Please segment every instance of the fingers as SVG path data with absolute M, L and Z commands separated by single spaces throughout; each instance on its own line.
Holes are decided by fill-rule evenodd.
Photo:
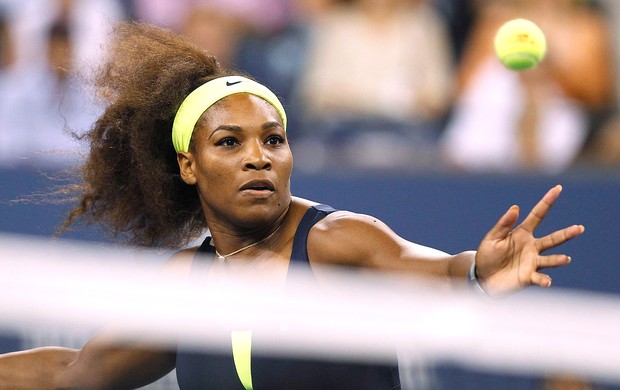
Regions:
M 555 247 L 568 241 L 573 238 L 577 237 L 585 231 L 585 227 L 582 225 L 574 225 L 554 232 L 546 236 L 539 238 L 536 242 L 536 246 L 539 252 L 542 252 L 551 248 Z
M 547 256 L 540 256 L 537 261 L 537 270 L 547 268 L 557 267 L 569 264 L 571 262 L 571 258 L 566 255 L 551 255 Z M 550 287 L 552 283 L 552 278 L 548 275 L 537 272 L 532 272 L 530 279 L 530 283 L 544 288 Z
M 569 264 L 571 262 L 571 258 L 566 255 L 560 255 L 558 254 L 556 255 L 540 256 L 537 261 L 537 269 L 540 269 L 557 267 Z
M 524 220 L 520 226 L 528 231 L 528 232 L 533 233 L 534 231 L 545 217 L 559 196 L 562 190 L 562 185 L 557 185 L 549 190 L 543 197 L 534 207 L 528 215 Z
M 493 228 L 487 233 L 486 238 L 492 240 L 498 240 L 506 238 L 512 230 L 518 219 L 519 215 L 519 206 L 514 205 L 501 217 Z
M 531 283 L 532 285 L 536 285 L 545 288 L 550 287 L 552 283 L 552 280 L 548 275 L 539 273 L 533 273 L 531 279 Z

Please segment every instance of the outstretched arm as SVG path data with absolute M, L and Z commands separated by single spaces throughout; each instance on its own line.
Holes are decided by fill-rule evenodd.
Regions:
M 106 329 L 88 341 L 81 350 L 54 347 L 40 348 L 0 355 L 0 390 L 41 389 L 135 389 L 146 385 L 164 376 L 174 368 L 176 355 L 174 351 L 161 350 L 150 345 L 134 344 L 118 341 L 113 329 Z M 185 275 L 190 267 L 193 252 L 185 250 L 172 257 L 165 267 L 165 272 Z
M 52 347 L 48 347 L 0 355 L 0 389 L 14 390 L 25 389 L 134 389 L 152 382 L 170 372 L 174 367 L 174 354 L 137 347 L 115 346 L 99 338 L 94 338 L 81 350 Z
M 477 251 L 468 251 L 453 255 L 408 241 L 400 237 L 381 221 L 370 216 L 346 212 L 333 213 L 315 225 L 309 235 L 307 248 L 311 263 L 349 265 L 438 277 L 464 282 L 468 270 L 475 259 L 477 275 L 486 292 L 493 294 L 510 292 L 530 285 L 549 286 L 552 280 L 546 275 L 539 273 L 541 269 L 564 265 L 571 261 L 567 255 L 541 255 L 545 251 L 555 247 L 581 234 L 584 230 L 584 226 L 576 225 L 562 229 L 541 238 L 534 238 L 534 231 L 544 218 L 560 194 L 562 186 L 556 186 L 550 190 L 534 208 L 522 223 L 515 228 L 519 215 L 519 209 L 516 205 L 509 209 L 483 239 Z
M 5 354 L 0 356 L 0 389 L 50 389 L 59 388 L 57 379 L 57 375 L 60 375 L 63 367 L 67 367 L 71 362 L 75 360 L 78 354 L 77 350 L 61 348 L 39 348 L 34 350 L 16 352 Z
M 499 294 L 521 289 L 530 285 L 536 285 L 548 288 L 551 284 L 551 277 L 538 271 L 548 268 L 561 266 L 570 263 L 570 257 L 564 254 L 555 254 L 543 255 L 542 253 L 560 245 L 584 232 L 584 227 L 580 225 L 573 225 L 539 238 L 534 237 L 535 230 L 546 216 L 562 191 L 562 187 L 558 185 L 549 190 L 530 212 L 520 225 L 515 227 L 519 214 L 519 206 L 513 206 L 501 217 L 497 223 L 482 240 L 476 254 L 476 273 L 485 290 L 492 294 Z

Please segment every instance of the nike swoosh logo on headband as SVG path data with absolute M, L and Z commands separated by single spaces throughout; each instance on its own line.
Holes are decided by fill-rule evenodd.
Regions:
M 243 82 L 240 80 L 238 81 L 232 82 L 228 81 L 226 82 L 226 86 L 230 86 Z

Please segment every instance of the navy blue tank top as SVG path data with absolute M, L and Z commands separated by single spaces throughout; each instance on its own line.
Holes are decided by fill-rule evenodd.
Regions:
M 378 390 L 400 389 L 400 384 L 396 356 L 393 365 L 374 365 L 363 363 L 340 362 L 336 360 L 330 361 L 253 354 L 251 358 L 251 378 L 253 390 L 324 390 L 335 389 Z M 245 390 L 233 359 L 233 348 L 231 343 L 228 350 L 220 351 L 216 354 L 202 353 L 179 349 L 176 358 L 176 374 L 180 390 L 205 390 L 209 389 L 228 390 Z M 311 228 L 328 214 L 337 210 L 327 205 L 315 205 L 308 209 L 299 224 L 294 239 L 290 263 L 309 265 L 306 242 L 308 234 Z M 215 255 L 214 248 L 210 243 L 210 236 L 200 246 L 198 253 Z

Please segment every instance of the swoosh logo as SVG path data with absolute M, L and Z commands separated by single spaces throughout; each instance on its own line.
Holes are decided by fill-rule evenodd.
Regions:
M 241 83 L 242 81 L 241 80 L 232 82 L 228 81 L 226 82 L 226 86 L 230 86 Z

